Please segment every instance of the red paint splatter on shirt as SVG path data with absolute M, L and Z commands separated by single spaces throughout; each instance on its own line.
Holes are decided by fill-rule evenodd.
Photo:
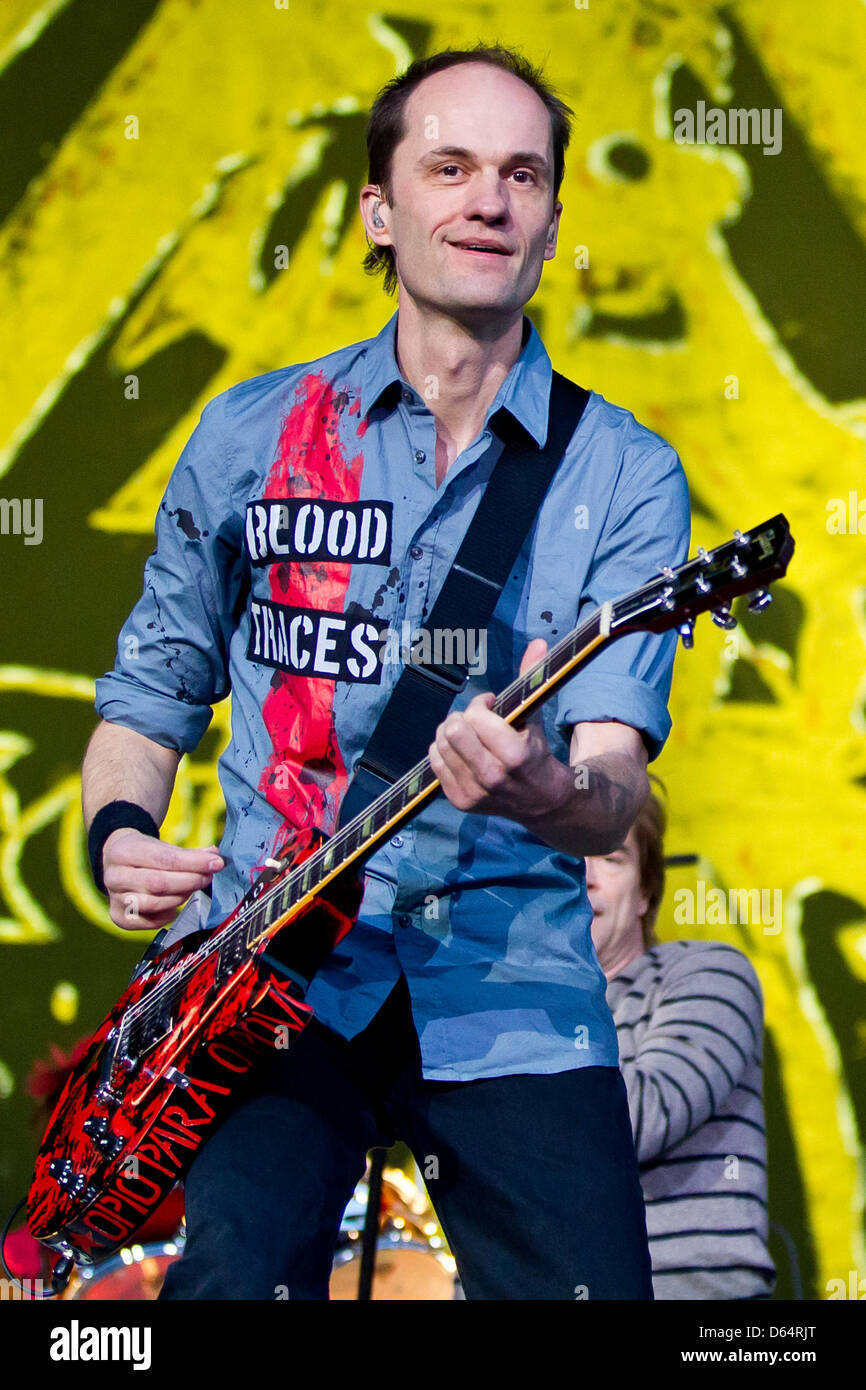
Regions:
M 306 677 L 276 670 L 262 711 L 273 749 L 259 781 L 259 789 L 284 818 L 270 853 L 292 838 L 292 831 L 313 826 L 332 834 L 348 778 L 335 735 L 333 719 L 334 681 L 323 677 Z M 299 382 L 295 405 L 284 420 L 276 457 L 262 494 L 265 499 L 304 497 L 355 502 L 359 497 L 364 454 L 346 459 L 339 436 L 339 416 L 349 399 L 321 374 L 310 374 Z M 318 560 L 275 563 L 270 566 L 270 598 L 279 603 L 343 613 L 352 564 Z
M 357 437 L 362 438 L 366 432 L 369 423 L 365 417 L 361 417 L 358 422 L 356 431 Z M 348 412 L 349 416 L 360 415 L 360 399 L 358 396 L 349 407 Z

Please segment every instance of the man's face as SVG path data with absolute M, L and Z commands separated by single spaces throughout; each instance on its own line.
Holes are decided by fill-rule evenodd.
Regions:
M 461 64 L 426 78 L 411 94 L 404 109 L 404 136 L 392 153 L 390 205 L 384 209 L 401 285 L 417 303 L 443 310 L 468 323 L 489 316 L 492 309 L 513 317 L 537 289 L 544 260 L 554 256 L 561 204 L 552 204 L 553 154 L 549 113 L 533 90 L 511 74 L 483 63 Z M 468 249 L 481 241 L 488 250 Z
M 647 909 L 648 900 L 640 885 L 638 848 L 632 830 L 623 845 L 617 850 L 605 856 L 590 856 L 585 859 L 587 892 L 594 915 L 591 930 L 597 956 L 603 964 L 616 956 L 623 944 L 641 940 L 640 921 Z

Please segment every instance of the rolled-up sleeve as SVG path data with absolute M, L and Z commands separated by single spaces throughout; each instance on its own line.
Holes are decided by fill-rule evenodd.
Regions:
M 196 749 L 212 718 L 212 706 L 230 693 L 229 645 L 242 598 L 245 568 L 241 547 L 241 521 L 232 508 L 223 393 L 207 404 L 172 473 L 157 513 L 155 527 L 156 547 L 145 563 L 142 594 L 119 633 L 114 669 L 96 680 L 95 710 L 105 721 L 120 724 L 182 754 Z
M 690 535 L 690 504 L 685 474 L 676 451 L 667 444 L 658 447 L 624 470 L 598 544 L 580 606 L 580 621 L 606 601 L 618 599 L 657 576 L 662 565 L 675 566 L 687 560 Z M 619 721 L 642 731 L 651 761 L 659 755 L 670 731 L 671 722 L 667 707 L 677 640 L 677 633 L 633 633 L 603 644 L 586 664 L 561 688 L 555 702 L 555 722 L 566 741 L 575 723 Z

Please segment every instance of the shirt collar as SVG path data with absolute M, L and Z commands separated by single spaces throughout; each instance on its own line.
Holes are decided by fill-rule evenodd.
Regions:
M 544 446 L 547 437 L 550 390 L 552 379 L 552 364 L 540 336 L 529 318 L 523 315 L 523 344 L 519 357 L 510 369 L 485 417 L 484 426 L 501 410 L 507 411 L 532 437 L 540 448 Z M 397 400 L 396 382 L 402 388 L 413 389 L 402 378 L 396 361 L 395 344 L 398 314 L 396 310 L 376 337 L 372 339 L 365 355 L 360 397 L 360 411 L 362 418 L 390 389 L 389 402 Z

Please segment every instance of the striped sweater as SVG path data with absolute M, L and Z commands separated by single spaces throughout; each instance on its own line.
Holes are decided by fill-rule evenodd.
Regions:
M 617 1029 L 621 1070 L 625 1078 L 645 1203 L 656 1300 L 766 1298 L 775 1285 L 775 1269 L 767 1247 L 766 1152 L 762 1089 L 763 995 L 753 966 L 741 952 L 723 943 L 692 940 L 661 943 L 633 960 L 608 983 L 607 998 Z

